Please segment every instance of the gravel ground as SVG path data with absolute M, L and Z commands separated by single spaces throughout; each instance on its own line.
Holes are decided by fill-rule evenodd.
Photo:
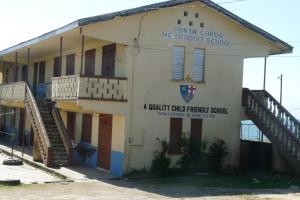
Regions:
M 212 199 L 221 200 L 244 199 L 242 200 L 267 199 L 287 199 L 300 200 L 300 192 L 299 188 L 281 189 L 255 190 L 243 189 L 208 188 L 199 188 L 183 186 L 184 187 L 160 187 L 156 186 L 146 187 L 142 187 L 126 181 L 116 181 L 104 182 L 98 181 L 96 182 L 84 182 L 62 183 L 57 183 L 34 185 L 28 185 L 13 187 L 0 187 L 0 199 L 49 199 L 53 200 L 84 199 L 109 199 L 128 199 L 132 200 L 139 199 Z

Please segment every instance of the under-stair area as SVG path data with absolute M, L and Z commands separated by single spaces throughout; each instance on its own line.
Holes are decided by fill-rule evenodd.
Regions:
M 250 90 L 244 87 L 243 92 L 243 99 L 242 103 L 245 108 L 245 112 L 247 117 L 262 131 L 279 151 L 294 168 L 298 173 L 300 170 L 300 122 L 291 114 L 271 95 L 267 91 L 263 90 Z
M 38 143 L 38 148 L 42 159 L 45 165 L 49 167 L 53 167 L 64 166 L 69 165 L 72 157 L 72 146 L 67 134 L 65 127 L 58 110 L 53 103 L 42 99 L 36 101 L 31 92 L 28 86 L 26 84 L 25 104 L 27 113 L 29 117 L 35 136 L 36 143 Z

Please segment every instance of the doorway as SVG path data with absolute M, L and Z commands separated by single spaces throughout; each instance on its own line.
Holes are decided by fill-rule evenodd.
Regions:
M 33 83 L 33 89 L 32 87 L 33 90 L 33 94 L 35 98 L 37 94 L 37 87 L 38 73 L 38 63 L 36 63 L 38 62 L 34 63 L 34 68 Z
M 103 47 L 102 52 L 102 76 L 105 77 L 114 77 L 115 75 L 115 62 L 116 48 L 116 44 L 111 44 L 113 45 L 108 45 Z
M 108 170 L 110 170 L 111 147 L 112 137 L 112 115 L 104 114 L 100 114 L 99 119 L 99 130 L 98 135 L 99 133 L 98 142 L 98 166 L 101 168 Z

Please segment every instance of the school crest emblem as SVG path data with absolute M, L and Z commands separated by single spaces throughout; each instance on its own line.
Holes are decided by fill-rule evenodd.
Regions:
M 193 85 L 180 85 L 180 92 L 182 97 L 186 103 L 192 102 L 190 101 L 193 99 L 196 89 Z

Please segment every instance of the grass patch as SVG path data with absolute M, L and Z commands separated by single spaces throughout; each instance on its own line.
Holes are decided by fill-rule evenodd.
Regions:
M 237 174 L 239 175 L 219 175 L 197 176 L 175 177 L 168 177 L 145 179 L 129 179 L 129 181 L 138 184 L 145 186 L 176 186 L 180 187 L 184 186 L 191 187 L 197 187 L 201 188 L 206 187 L 235 188 L 263 189 L 274 188 L 288 188 L 291 186 L 300 186 L 300 176 L 290 175 L 257 174 L 247 175 L 243 175 Z

